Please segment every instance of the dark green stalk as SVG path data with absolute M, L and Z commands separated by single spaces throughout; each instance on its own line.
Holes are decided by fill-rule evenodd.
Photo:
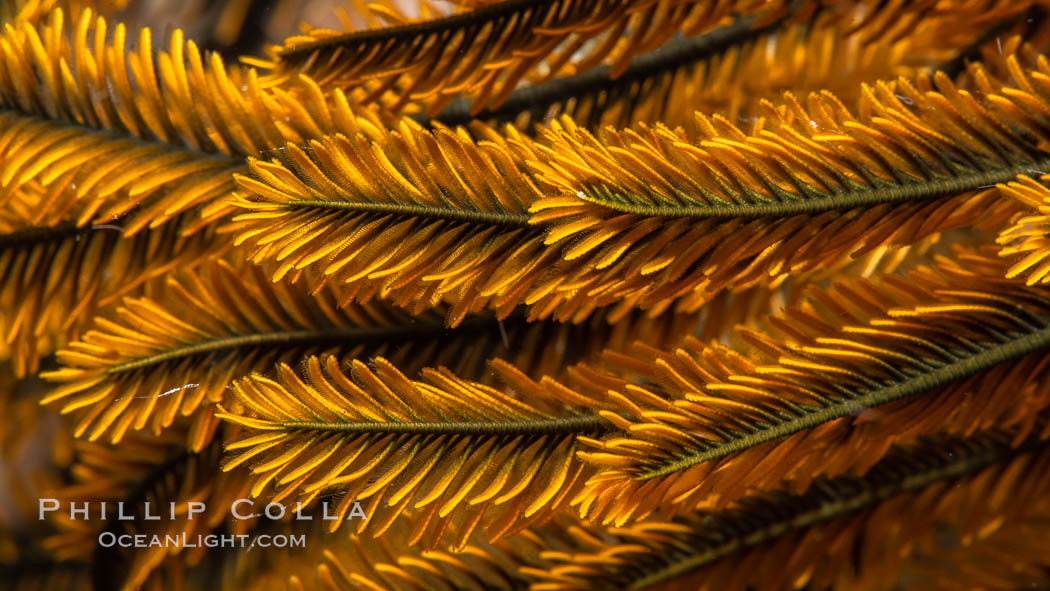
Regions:
M 892 184 L 887 181 L 884 187 L 859 186 L 854 190 L 832 194 L 815 192 L 816 196 L 787 201 L 766 201 L 742 204 L 692 205 L 643 205 L 627 200 L 621 195 L 605 190 L 580 191 L 578 198 L 611 210 L 643 216 L 675 218 L 710 218 L 714 217 L 739 218 L 812 214 L 826 211 L 930 199 L 949 196 L 993 186 L 1013 180 L 1019 175 L 1031 175 L 1033 170 L 1050 170 L 1050 157 L 987 170 L 968 172 L 957 176 L 929 179 L 921 179 L 905 184 Z
M 373 422 L 351 423 L 323 422 L 291 422 L 278 424 L 281 428 L 290 431 L 306 430 L 358 434 L 378 433 L 383 434 L 404 434 L 476 436 L 508 436 L 527 435 L 532 436 L 595 433 L 605 432 L 613 426 L 604 419 L 597 416 L 577 416 L 560 418 L 527 420 L 491 421 L 473 421 L 430 423 L 426 422 Z
M 920 375 L 879 388 L 860 392 L 855 396 L 844 399 L 839 402 L 785 421 L 760 427 L 755 431 L 705 449 L 691 452 L 678 460 L 640 473 L 635 478 L 642 481 L 667 475 L 706 462 L 811 428 L 835 419 L 858 414 L 866 409 L 885 404 L 927 391 L 991 368 L 999 364 L 1050 346 L 1050 327 L 1044 327 L 1032 333 L 1016 336 L 1004 342 L 991 344 L 979 351 Z
M 529 218 L 528 214 L 520 213 L 489 212 L 473 210 L 466 210 L 391 203 L 357 202 L 330 200 L 302 200 L 288 203 L 283 206 L 289 209 L 333 210 L 387 214 L 428 219 L 439 219 L 480 224 L 516 227 L 527 227 Z
M 740 521 L 739 530 L 730 524 L 739 522 L 731 515 L 714 515 L 703 522 L 713 524 L 696 532 L 694 538 L 698 546 L 693 554 L 687 551 L 680 555 L 660 556 L 666 564 L 630 581 L 623 588 L 635 591 L 647 588 L 714 562 L 740 551 L 757 546 L 792 532 L 802 530 L 868 508 L 893 497 L 920 490 L 938 482 L 947 481 L 970 475 L 994 464 L 1010 460 L 1022 454 L 1043 449 L 1047 442 L 1031 438 L 1019 447 L 1011 447 L 1009 433 L 993 431 L 968 440 L 944 442 L 944 451 L 933 458 L 918 454 L 919 458 L 912 458 L 901 452 L 883 459 L 862 478 L 847 476 L 834 478 L 814 485 L 806 493 L 784 497 L 776 501 L 776 508 L 770 507 L 769 513 L 776 516 L 771 520 L 763 520 L 759 517 Z M 936 453 L 938 445 L 928 445 Z M 728 531 L 722 524 L 728 524 L 733 531 Z

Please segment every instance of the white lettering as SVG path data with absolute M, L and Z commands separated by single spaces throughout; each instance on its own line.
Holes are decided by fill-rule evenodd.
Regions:
M 242 515 L 237 510 L 238 506 L 244 503 L 248 503 L 249 507 L 253 507 L 254 503 L 249 499 L 238 499 L 231 504 L 231 513 L 236 519 L 243 520 L 250 519 L 256 516 L 254 514 Z
M 264 512 L 267 517 L 274 520 L 280 519 L 284 517 L 286 510 L 283 504 L 279 503 L 271 503 L 266 505 Z M 279 509 L 279 513 L 276 515 L 271 514 L 271 510 L 274 506 Z
M 85 501 L 81 508 L 77 508 L 76 502 L 70 503 L 70 520 L 76 520 L 78 514 L 83 516 L 84 520 L 89 518 L 89 502 Z
M 38 510 L 39 520 L 43 520 L 45 512 L 49 512 L 58 510 L 60 505 L 58 500 L 53 498 L 47 498 L 45 499 L 39 499 Z
M 359 517 L 364 520 L 368 520 L 366 515 L 361 507 L 360 502 L 355 501 L 351 510 L 347 518 L 347 520 L 351 519 L 355 517 Z
M 205 503 L 198 501 L 188 501 L 187 518 L 189 520 L 193 520 L 195 515 L 204 513 L 206 509 Z

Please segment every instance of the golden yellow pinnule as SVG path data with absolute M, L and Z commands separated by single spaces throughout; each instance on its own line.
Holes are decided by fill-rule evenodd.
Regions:
M 1050 283 L 1050 216 L 1050 192 L 1044 184 L 1050 177 L 1044 174 L 1038 180 L 1028 177 L 1021 177 L 1016 181 L 998 185 L 1003 194 L 1017 200 L 1029 209 L 1034 209 L 1036 213 L 1017 218 L 1014 224 L 1002 231 L 997 241 L 1002 246 L 1000 256 L 1008 257 L 1013 263 L 1007 272 L 1008 277 L 1023 277 L 1029 285 Z
M 278 161 L 249 160 L 252 174 L 236 177 L 247 194 L 236 203 L 248 212 L 236 216 L 228 228 L 238 232 L 235 242 L 251 244 L 254 261 L 277 260 L 274 280 L 313 268 L 327 281 L 346 286 L 346 297 L 364 301 L 383 296 L 420 311 L 446 300 L 455 300 L 450 323 L 454 325 L 482 307 L 473 302 L 486 297 L 482 282 L 510 281 L 544 272 L 543 260 L 534 257 L 542 248 L 540 234 L 528 228 L 527 208 L 542 195 L 505 146 L 490 142 L 477 143 L 446 130 L 427 131 L 405 121 L 397 131 L 384 131 L 378 140 L 363 136 L 334 135 L 310 143 L 307 150 L 289 144 Z M 505 315 L 521 302 L 515 297 L 492 306 Z M 548 264 L 556 260 L 547 254 Z
M 177 422 L 192 421 L 188 445 L 198 451 L 207 445 L 215 433 L 214 405 L 228 397 L 227 389 L 232 380 L 304 353 L 337 352 L 352 358 L 365 352 L 382 353 L 395 346 L 388 354 L 409 369 L 412 355 L 423 355 L 432 340 L 445 340 L 444 324 L 439 314 L 411 319 L 406 312 L 385 304 L 339 307 L 342 296 L 333 288 L 311 295 L 303 285 L 273 284 L 257 269 L 233 266 L 220 260 L 196 273 L 181 273 L 166 280 L 163 298 L 127 298 L 108 316 L 98 319 L 94 329 L 56 353 L 62 367 L 42 375 L 57 384 L 43 400 L 45 404 L 62 403 L 62 413 L 77 412 L 76 434 L 95 441 L 105 435 L 116 444 L 130 430 L 151 429 L 155 434 Z M 428 358 L 441 359 L 466 372 L 470 367 L 471 355 L 451 359 L 440 352 L 416 361 L 422 366 Z M 449 339 L 445 343 L 449 351 L 465 352 Z M 473 334 L 481 343 L 491 342 L 493 336 Z
M 790 3 L 782 0 L 734 0 L 730 2 L 668 2 L 664 0 L 503 0 L 437 19 L 411 22 L 391 27 L 342 33 L 328 29 L 314 29 L 307 34 L 286 39 L 283 45 L 274 49 L 272 60 L 252 60 L 253 64 L 273 69 L 266 79 L 266 84 L 288 84 L 298 74 L 305 74 L 326 88 L 350 88 L 372 78 L 383 79 L 385 88 L 401 85 L 398 111 L 412 99 L 429 99 L 437 109 L 462 90 L 476 95 L 475 110 L 486 104 L 497 106 L 530 70 L 545 60 L 553 64 L 565 63 L 590 40 L 598 40 L 588 61 L 594 66 L 616 47 L 614 73 L 622 71 L 633 56 L 659 46 L 678 30 L 695 35 L 722 21 L 732 13 L 759 13 L 770 19 L 784 12 Z M 624 30 L 631 30 L 632 36 L 620 39 Z M 369 100 L 378 99 L 378 93 L 371 93 Z
M 1031 437 L 1013 441 L 1016 431 L 994 429 L 979 432 L 965 439 L 940 436 L 891 451 L 862 476 L 847 475 L 817 480 L 806 490 L 795 495 L 773 490 L 753 493 L 725 509 L 685 513 L 670 521 L 650 521 L 626 527 L 608 527 L 596 547 L 572 553 L 547 553 L 548 564 L 523 570 L 537 579 L 529 588 L 538 591 L 567 591 L 600 588 L 636 590 L 670 588 L 713 589 L 744 589 L 769 584 L 777 588 L 796 588 L 807 583 L 821 588 L 884 589 L 897 584 L 901 562 L 916 550 L 916 542 L 924 549 L 951 550 L 955 544 L 943 544 L 945 530 L 967 545 L 1004 527 L 1044 519 L 1049 509 L 1044 501 L 1050 482 L 1044 473 L 1050 463 L 1046 438 Z M 838 565 L 859 554 L 866 565 L 880 568 L 841 569 Z M 986 501 L 983 516 L 971 509 L 978 498 Z M 1003 495 L 1001 486 L 1014 485 L 1020 496 Z M 907 516 L 888 528 L 884 520 L 890 515 Z
M 787 480 L 796 491 L 806 487 L 814 474 L 863 473 L 892 443 L 910 441 L 920 434 L 938 431 L 966 433 L 975 428 L 1016 427 L 1025 438 L 1036 426 L 1032 419 L 1050 403 L 1050 389 L 1033 376 L 1045 375 L 1048 361 L 1043 351 L 1050 341 L 1050 293 L 1003 277 L 1003 262 L 987 256 L 969 256 L 965 267 L 947 263 L 899 278 L 889 277 L 880 288 L 866 282 L 811 293 L 808 304 L 769 319 L 776 332 L 766 335 L 744 331 L 740 339 L 748 344 L 732 349 L 690 341 L 677 350 L 635 360 L 633 366 L 645 376 L 643 385 L 628 382 L 607 386 L 618 393 L 621 417 L 602 412 L 626 434 L 593 443 L 579 455 L 602 469 L 573 501 L 588 518 L 619 525 L 682 508 L 725 506 L 751 488 L 766 488 Z M 1020 391 L 1027 409 L 1018 409 Z M 878 416 L 899 420 L 872 420 Z
M 329 525 L 334 532 L 358 500 L 378 517 L 357 523 L 357 532 L 379 537 L 406 509 L 424 514 L 410 538 L 431 547 L 440 541 L 441 532 L 451 523 L 457 524 L 457 545 L 462 545 L 475 528 L 481 526 L 492 540 L 549 517 L 564 506 L 586 476 L 574 455 L 579 435 L 604 433 L 611 425 L 589 410 L 576 410 L 583 404 L 606 406 L 601 400 L 583 398 L 546 378 L 536 383 L 502 361 L 493 364 L 509 386 L 503 391 L 458 378 L 445 369 L 425 370 L 419 381 L 411 380 L 384 359 L 374 359 L 371 368 L 356 360 L 345 370 L 334 357 L 309 357 L 301 375 L 282 363 L 277 381 L 256 374 L 233 385 L 243 410 L 220 410 L 219 418 L 244 428 L 243 435 L 226 446 L 234 453 L 224 470 L 247 464 L 254 475 L 251 495 L 279 502 L 297 500 L 307 504 L 333 488 L 350 491 L 331 513 L 340 517 Z
M 253 176 L 238 177 L 249 194 L 238 203 L 247 210 L 231 228 L 252 245 L 255 261 L 280 260 L 276 279 L 314 267 L 337 282 L 350 283 L 354 298 L 391 297 L 405 305 L 426 306 L 448 298 L 456 299 L 451 323 L 486 307 L 504 314 L 522 302 L 532 307 L 532 316 L 579 320 L 603 304 L 658 309 L 672 304 L 694 311 L 718 293 L 824 267 L 887 245 L 905 246 L 939 232 L 969 225 L 992 227 L 1017 211 L 989 187 L 1050 163 L 1041 135 L 1017 131 L 1022 124 L 1032 128 L 1046 98 L 1002 84 L 989 89 L 981 103 L 940 75 L 918 84 L 937 89 L 924 93 L 905 79 L 865 87 L 859 115 L 828 94 L 810 95 L 806 109 L 788 96 L 780 108 L 770 108 L 766 126 L 747 134 L 722 118 L 698 115 L 696 135 L 660 126 L 593 134 L 565 118 L 535 142 L 510 133 L 501 143 L 476 142 L 443 130 L 428 132 L 409 125 L 368 138 L 330 137 L 302 149 L 289 145 L 283 162 L 253 162 Z M 1019 123 L 1008 129 L 996 119 L 1005 113 Z M 1043 75 L 1037 67 L 1020 77 Z

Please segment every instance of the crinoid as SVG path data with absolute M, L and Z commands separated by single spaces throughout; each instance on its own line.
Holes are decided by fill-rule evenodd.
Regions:
M 13 0 L 0 7 L 0 377 L 0 589 L 333 590 L 1011 589 L 1050 586 L 1050 64 L 1048 0 L 473 0 L 349 3 L 330 13 L 298 0 L 232 0 L 165 8 L 155 1 Z M 283 31 L 296 13 L 333 14 L 326 26 Z

